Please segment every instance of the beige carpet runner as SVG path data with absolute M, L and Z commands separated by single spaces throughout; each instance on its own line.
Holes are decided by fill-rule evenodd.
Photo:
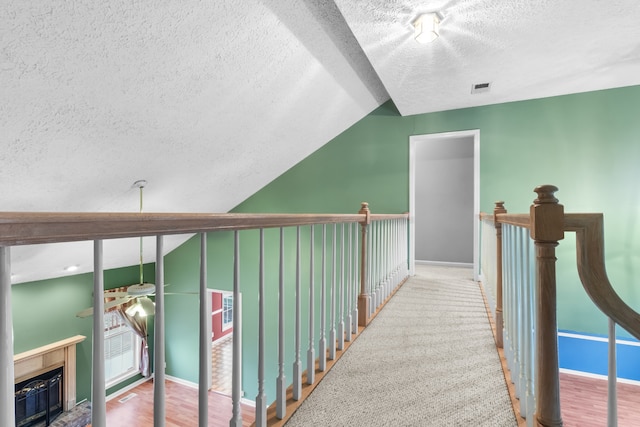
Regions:
M 517 425 L 479 286 L 472 278 L 472 269 L 418 266 L 417 275 L 409 280 L 388 303 L 286 424 L 287 427 L 306 426 L 513 426 Z

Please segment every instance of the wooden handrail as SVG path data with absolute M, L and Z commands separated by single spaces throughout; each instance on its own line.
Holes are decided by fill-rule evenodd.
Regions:
M 530 229 L 530 214 L 521 214 L 505 213 L 503 214 L 497 214 L 496 217 L 497 222 L 504 224 L 508 224 L 525 228 Z
M 478 215 L 481 221 L 486 221 L 492 223 L 508 224 L 530 229 L 530 214 L 494 213 L 488 213 L 482 212 Z
M 11 246 L 103 239 L 126 238 L 153 235 L 186 234 L 214 231 L 231 230 L 240 230 L 289 226 L 301 226 L 315 224 L 321 224 L 366 222 L 367 218 L 364 214 L 271 214 L 199 213 L 46 213 L 2 212 L 0 216 L 0 246 Z M 407 218 L 409 214 L 372 214 L 368 217 L 374 221 L 397 218 Z
M 604 257 L 604 237 L 603 214 L 565 214 L 565 230 L 576 232 L 577 265 L 579 275 L 585 290 L 596 306 L 606 315 L 624 328 L 636 338 L 640 340 L 640 315 L 623 301 L 615 291 L 610 283 L 606 273 Z

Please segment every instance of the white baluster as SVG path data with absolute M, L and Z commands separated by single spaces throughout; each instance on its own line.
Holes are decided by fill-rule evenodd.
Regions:
M 258 393 L 256 397 L 255 422 L 255 426 L 266 426 L 266 397 L 264 389 L 264 366 L 265 336 L 264 287 L 264 229 L 261 228 L 259 234 L 259 268 L 258 301 Z
M 353 332 L 352 327 L 353 326 L 351 314 L 352 314 L 352 296 L 353 292 L 352 269 L 352 231 L 351 233 L 352 224 L 349 222 L 347 233 L 348 237 L 347 244 L 347 250 L 346 257 L 347 255 L 346 288 L 345 290 L 346 294 L 346 321 L 345 340 L 349 342 L 351 341 Z
M 331 311 L 329 343 L 329 360 L 335 360 L 336 354 L 336 331 L 335 326 L 336 320 L 335 316 L 336 312 L 336 266 L 337 258 L 336 253 L 337 247 L 336 243 L 337 235 L 337 226 L 334 222 L 333 226 L 332 247 L 332 271 L 331 294 Z
M 103 244 L 102 240 L 94 240 L 94 279 L 93 302 L 93 314 L 92 373 L 92 425 L 99 427 L 106 427 L 106 400 L 105 375 L 104 318 L 104 283 L 103 260 Z
M 163 243 L 163 236 L 159 234 L 156 238 L 156 278 L 155 301 L 154 348 L 154 427 L 163 427 L 166 423 L 165 418 L 166 414 L 165 395 L 165 328 L 164 287 L 164 266 Z
M 382 237 L 381 228 L 381 220 L 376 223 L 376 246 L 375 253 L 376 279 L 375 283 L 376 289 L 376 310 L 381 306 L 382 302 L 382 261 L 381 251 L 382 247 L 381 238 Z
M 241 376 L 242 370 L 242 335 L 240 281 L 240 247 L 239 230 L 234 230 L 234 265 L 233 288 L 233 330 L 232 334 L 233 338 L 232 365 L 232 417 L 230 420 L 230 427 L 242 427 L 241 405 L 240 404 L 242 396 L 242 380 Z
M 503 347 L 508 369 L 512 370 L 511 335 L 511 314 L 512 310 L 511 291 L 512 287 L 511 276 L 511 262 L 512 260 L 510 251 L 511 249 L 511 226 L 507 224 L 503 224 L 502 228 L 503 232 L 503 238 L 502 242 L 503 246 L 503 264 L 503 309 L 504 317 L 503 321 L 504 325 L 504 343 Z
M 369 276 L 370 280 L 370 285 L 371 289 L 370 296 L 371 294 L 370 317 L 375 311 L 377 306 L 376 293 L 376 261 L 375 252 L 376 226 L 376 222 L 372 221 L 369 226 L 369 242 L 368 261 L 370 272 Z
M 617 378 L 616 355 L 616 333 L 615 322 L 609 318 L 608 321 L 608 398 L 607 405 L 608 403 L 607 417 L 608 427 L 617 427 Z
M 284 228 L 280 227 L 280 248 L 279 271 L 279 288 L 278 341 L 278 360 L 279 374 L 276 383 L 276 392 L 277 396 L 276 401 L 276 415 L 278 419 L 283 419 L 286 415 L 286 389 L 285 364 L 285 291 L 284 268 Z
M 315 233 L 314 226 L 310 225 L 310 268 L 309 297 L 309 343 L 307 353 L 307 384 L 313 384 L 315 380 L 315 351 L 314 334 L 315 300 L 314 273 L 315 275 L 314 266 L 314 249 L 315 241 L 314 243 Z
M 359 272 L 360 270 L 359 265 L 360 267 L 358 255 L 360 251 L 359 239 L 358 238 L 360 225 L 356 223 L 353 228 L 354 239 L 353 256 L 353 297 L 352 320 L 352 330 L 354 334 L 358 334 L 358 298 L 360 287 Z
M 528 393 L 527 400 L 527 427 L 533 427 L 535 423 L 536 402 L 535 397 L 535 345 L 536 339 L 535 334 L 536 316 L 536 290 L 535 286 L 536 282 L 535 256 L 534 244 L 533 240 L 529 238 L 527 248 L 528 246 L 529 282 L 529 301 L 528 308 L 529 340 L 530 340 L 527 357 L 529 361 L 527 384 Z
M 521 277 L 521 238 L 520 227 L 515 227 L 514 230 L 514 289 L 514 333 L 513 337 L 514 347 L 514 370 L 512 376 L 515 386 L 514 390 L 516 398 L 521 399 L 521 381 L 522 377 L 520 368 L 521 364 L 520 350 L 521 348 L 521 295 L 520 295 L 522 286 Z
M 345 249 L 344 228 L 344 224 L 341 224 L 341 234 L 340 257 L 340 265 L 339 288 L 339 311 L 338 334 L 337 339 L 338 341 L 337 346 L 338 350 L 344 350 L 345 336 L 344 311 L 344 285 L 345 263 Z
M 15 426 L 15 412 L 14 361 L 13 356 L 14 347 L 13 332 L 12 309 L 11 278 L 11 262 L 10 247 L 0 246 L 0 369 L 2 370 L 0 376 L 0 425 L 7 426 Z
M 293 400 L 299 400 L 301 396 L 302 386 L 302 375 L 300 355 L 301 349 L 301 272 L 300 239 L 300 228 L 298 225 L 297 230 L 296 259 L 296 266 L 295 319 L 295 333 L 294 338 L 295 354 L 295 358 L 293 366 Z
M 326 344 L 326 333 L 325 335 L 326 327 L 326 224 L 322 224 L 322 258 L 321 263 L 322 267 L 321 280 L 321 302 L 320 325 L 319 354 L 319 370 L 322 372 L 326 370 L 327 351 Z
M 199 410 L 199 427 L 205 427 L 208 425 L 208 391 L 212 375 L 211 374 L 212 357 L 211 352 L 211 312 L 207 287 L 207 237 L 206 233 L 200 233 L 200 241 L 201 245 L 200 258 L 199 315 L 199 388 L 199 402 L 198 406 Z

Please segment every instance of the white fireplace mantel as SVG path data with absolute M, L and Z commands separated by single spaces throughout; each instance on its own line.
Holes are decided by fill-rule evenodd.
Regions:
M 86 337 L 81 335 L 77 335 L 72 337 L 15 355 L 14 360 L 15 382 L 16 384 L 49 371 L 63 366 L 63 410 L 68 411 L 75 407 L 76 401 L 76 344 L 82 342 Z

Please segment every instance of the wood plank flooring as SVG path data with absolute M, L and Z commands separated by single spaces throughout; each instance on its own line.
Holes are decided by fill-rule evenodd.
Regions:
M 565 427 L 602 427 L 607 425 L 607 380 L 580 376 L 564 373 L 560 373 L 560 380 L 561 412 Z M 634 427 L 640 425 L 640 386 L 622 383 L 618 383 L 617 387 L 618 399 L 618 427 Z
M 153 426 L 153 380 L 144 383 L 116 398 L 107 402 L 107 426 L 112 427 L 129 427 L 133 426 L 140 427 Z M 166 427 L 175 427 L 198 426 L 198 390 L 172 381 L 166 381 Z M 209 391 L 209 398 L 208 425 L 212 427 L 228 427 L 232 412 L 232 406 L 230 397 L 211 391 Z M 250 426 L 254 420 L 254 408 L 246 405 L 242 405 L 243 426 Z M 135 393 L 137 395 L 123 403 L 118 401 L 131 393 Z

